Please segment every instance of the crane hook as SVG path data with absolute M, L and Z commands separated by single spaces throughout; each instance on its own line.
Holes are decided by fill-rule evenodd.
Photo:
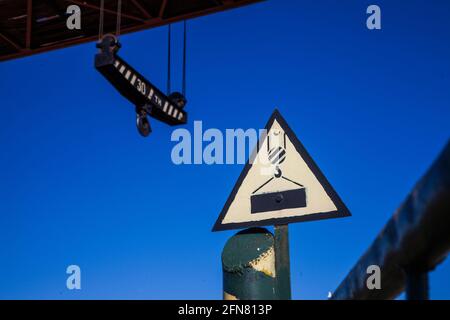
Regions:
M 152 131 L 149 120 L 148 120 L 146 111 L 142 108 L 137 107 L 136 110 L 136 124 L 138 131 L 143 137 L 147 137 Z

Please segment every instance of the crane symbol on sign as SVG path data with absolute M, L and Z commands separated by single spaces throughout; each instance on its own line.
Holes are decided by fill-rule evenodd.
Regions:
M 286 141 L 286 134 L 279 129 L 275 129 L 267 135 L 267 159 L 270 164 L 274 168 L 273 172 L 273 176 L 255 190 L 253 192 L 250 198 L 251 204 L 251 213 L 256 213 L 279 210 L 293 208 L 301 208 L 307 206 L 306 197 L 306 190 L 303 185 L 284 176 L 282 171 L 281 166 L 285 161 L 287 156 Z M 280 187 L 277 182 L 281 179 L 284 182 L 288 182 L 289 187 Z M 274 186 L 271 188 L 271 183 Z

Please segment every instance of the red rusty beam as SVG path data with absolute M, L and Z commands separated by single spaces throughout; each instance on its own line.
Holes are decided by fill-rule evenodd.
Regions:
M 163 15 L 167 4 L 168 0 L 163 0 L 163 1 L 160 8 L 159 13 L 159 18 L 162 18 Z
M 4 41 L 15 49 L 19 51 L 21 51 L 23 48 L 18 44 L 7 36 L 1 33 L 0 34 L 0 38 L 4 40 Z
M 26 49 L 29 50 L 30 50 L 31 45 L 32 25 L 32 0 L 27 0 L 27 11 L 26 30 Z
M 79 6 L 85 7 L 93 9 L 100 10 L 100 7 L 96 5 L 91 4 L 85 1 L 70 0 L 66 0 L 64 1 L 70 2 Z M 127 14 L 122 12 L 121 15 L 122 17 L 126 18 L 140 22 L 145 22 L 145 19 L 140 18 L 133 15 Z M 105 8 L 104 7 L 103 11 L 110 14 L 117 15 L 117 11 Z
M 176 22 L 207 15 L 213 13 L 227 10 L 263 1 L 264 0 L 244 0 L 237 2 L 228 2 L 219 7 L 214 7 L 200 11 L 197 11 L 169 18 L 164 20 L 158 17 L 147 20 L 140 24 L 127 27 L 121 30 L 121 33 L 124 34 L 138 31 L 161 26 Z M 29 51 L 26 51 L 10 54 L 0 56 L 0 61 L 3 61 L 18 58 L 62 48 L 79 44 L 98 40 L 98 33 L 93 35 L 82 38 L 63 40 L 54 45 L 50 45 L 45 47 L 35 48 Z M 65 0 L 74 3 L 79 1 Z
M 152 17 L 146 9 L 136 0 L 131 0 L 131 1 L 136 8 L 138 8 L 141 13 L 148 19 L 152 18 Z

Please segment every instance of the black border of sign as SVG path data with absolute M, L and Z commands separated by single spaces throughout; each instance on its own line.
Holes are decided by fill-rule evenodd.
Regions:
M 350 212 L 337 193 L 316 164 L 285 120 L 277 109 L 275 109 L 265 127 L 267 131 L 269 130 L 275 120 L 277 120 L 293 144 L 295 148 L 300 154 L 310 169 L 324 188 L 325 191 L 336 206 L 337 210 L 328 212 L 316 213 L 308 215 L 294 217 L 274 218 L 257 221 L 251 221 L 239 223 L 235 223 L 221 224 L 224 218 L 241 185 L 248 173 L 251 167 L 250 160 L 248 160 L 235 185 L 222 210 L 212 229 L 212 232 L 253 227 L 287 224 L 295 222 L 302 222 L 326 219 L 346 217 L 351 216 Z M 257 151 L 258 145 L 255 148 Z

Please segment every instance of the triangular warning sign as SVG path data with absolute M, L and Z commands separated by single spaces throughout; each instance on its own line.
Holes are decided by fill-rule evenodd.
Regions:
M 265 127 L 266 133 L 261 137 L 252 155 L 243 170 L 213 228 L 214 231 L 280 224 L 350 216 L 348 209 L 295 135 L 279 112 L 275 110 Z

